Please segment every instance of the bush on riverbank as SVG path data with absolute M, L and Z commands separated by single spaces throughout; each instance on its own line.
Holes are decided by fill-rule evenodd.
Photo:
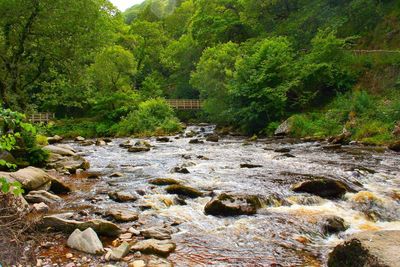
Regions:
M 365 91 L 358 91 L 351 93 L 340 95 L 322 111 L 312 112 L 296 115 L 292 117 L 292 134 L 297 137 L 313 136 L 316 137 L 326 137 L 340 134 L 344 128 L 351 133 L 351 139 L 370 144 L 383 144 L 388 143 L 398 138 L 392 133 L 397 122 L 400 121 L 400 92 L 393 90 L 387 90 L 384 94 L 378 95 L 373 95 Z
M 178 133 L 181 129 L 181 125 L 172 108 L 162 99 L 149 99 L 139 104 L 136 108 L 121 119 L 115 121 L 99 118 L 64 119 L 59 121 L 48 130 L 48 134 L 52 135 L 57 134 L 69 138 L 80 136 L 89 138 L 93 137 L 112 136 L 146 135 L 160 135 Z

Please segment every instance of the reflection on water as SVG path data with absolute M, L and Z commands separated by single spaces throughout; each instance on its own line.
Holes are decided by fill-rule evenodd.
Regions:
M 66 199 L 65 209 L 82 209 L 93 212 L 113 208 L 126 208 L 142 212 L 138 224 L 153 225 L 172 225 L 176 230 L 173 238 L 177 245 L 177 251 L 168 258 L 177 266 L 322 266 L 330 249 L 347 235 L 359 231 L 382 229 L 400 229 L 400 203 L 399 199 L 400 185 L 400 158 L 393 153 L 357 147 L 345 147 L 340 150 L 322 150 L 320 143 L 300 143 L 294 140 L 260 140 L 244 146 L 242 138 L 223 138 L 219 143 L 189 144 L 189 139 L 182 137 L 167 143 L 157 143 L 154 138 L 148 140 L 154 146 L 150 152 L 140 153 L 129 153 L 118 145 L 127 139 L 117 139 L 106 147 L 82 147 L 74 145 L 91 163 L 92 169 L 104 174 L 99 182 L 76 178 L 78 190 Z M 187 205 L 174 205 L 174 196 L 166 194 L 163 188 L 150 185 L 147 180 L 158 177 L 175 179 L 204 192 L 208 195 L 223 192 L 246 194 L 256 194 L 266 199 L 272 199 L 255 216 L 242 216 L 231 218 L 222 218 L 204 215 L 203 209 L 211 197 L 186 200 Z M 320 176 L 342 180 L 362 192 L 346 194 L 343 199 L 334 201 L 304 194 L 295 194 L 290 189 L 291 185 L 310 176 Z M 346 232 L 332 236 L 326 236 L 322 233 L 320 223 L 323 216 L 336 215 L 344 219 L 350 227 Z M 136 203 L 116 203 L 107 198 L 107 192 L 122 190 L 142 195 Z M 284 147 L 289 148 L 293 157 L 282 157 L 273 150 Z M 193 127 L 186 129 L 204 134 L 212 132 L 213 127 Z M 190 174 L 171 173 L 175 166 L 183 166 L 189 169 Z M 239 168 L 243 162 L 263 166 L 250 169 Z M 123 172 L 125 177 L 113 178 L 108 176 L 114 172 Z

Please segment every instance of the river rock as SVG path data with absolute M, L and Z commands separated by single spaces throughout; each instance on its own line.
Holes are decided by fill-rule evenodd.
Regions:
M 128 148 L 128 152 L 135 153 L 143 152 L 147 152 L 150 151 L 150 147 L 144 146 L 133 146 Z
M 188 174 L 191 172 L 186 168 L 184 167 L 174 167 L 172 171 L 177 173 Z
M 195 137 L 197 133 L 193 131 L 190 131 L 186 133 L 185 136 L 185 137 L 190 138 L 194 137 L 194 135 Z
M 130 263 L 129 263 L 128 267 L 146 267 L 146 265 L 145 261 L 141 260 L 136 260 L 134 261 Z
M 324 217 L 321 227 L 322 232 L 326 235 L 335 234 L 346 230 L 348 227 L 345 223 L 343 219 L 337 216 L 329 216 L 325 218 Z
M 288 153 L 292 150 L 290 148 L 282 147 L 284 148 L 279 148 L 274 150 L 274 152 L 281 153 Z
M 148 261 L 147 265 L 145 266 L 150 267 L 173 267 L 173 264 L 171 262 L 164 258 L 157 257 L 153 255 Z
M 146 238 L 149 239 L 151 238 L 161 240 L 166 240 L 171 239 L 171 232 L 168 230 L 164 228 L 161 228 L 154 227 L 146 229 L 140 231 L 141 235 Z
M 81 136 L 77 136 L 74 140 L 78 142 L 82 142 L 86 140 L 85 138 Z
M 198 139 L 193 139 L 189 141 L 189 144 L 204 144 L 204 141 L 202 141 Z
M 152 179 L 148 182 L 151 184 L 160 186 L 173 185 L 179 184 L 181 183 L 171 178 L 154 178 L 156 179 Z
M 90 146 L 95 145 L 95 142 L 92 140 L 85 140 L 79 143 L 81 144 L 79 145 L 84 146 Z
M 160 142 L 168 142 L 171 140 L 167 137 L 159 137 L 155 139 L 157 140 L 155 141 Z
M 47 228 L 49 227 L 58 231 L 67 232 L 65 233 L 70 233 L 76 229 L 80 229 L 82 231 L 88 228 L 92 228 L 96 233 L 107 236 L 118 236 L 121 231 L 120 227 L 108 221 L 99 219 L 90 220 L 85 222 L 78 221 L 66 219 L 62 213 L 57 215 L 51 215 L 43 217 L 41 225 L 42 227 Z
M 50 191 L 54 192 L 56 194 L 63 194 L 68 193 L 72 191 L 72 188 L 64 182 L 61 180 L 53 176 L 50 176 L 51 182 Z
M 240 168 L 258 168 L 262 167 L 262 165 L 258 165 L 245 163 L 244 164 L 240 164 Z
M 104 250 L 103 246 L 96 233 L 92 228 L 87 228 L 86 230 L 82 231 L 78 229 L 77 229 L 70 235 L 68 239 L 67 244 L 69 247 L 86 253 L 93 254 L 101 254 Z
M 111 260 L 120 260 L 125 257 L 129 253 L 131 245 L 127 242 L 123 242 L 119 247 L 112 249 L 111 254 Z
M 51 203 L 61 202 L 62 200 L 63 199 L 56 195 L 55 195 L 43 190 L 38 190 L 40 191 L 31 191 L 25 196 L 24 196 L 26 200 L 30 203 L 39 203 L 43 202 L 47 204 L 53 204 Z
M 65 148 L 65 147 L 53 145 L 48 145 L 44 147 L 43 148 L 43 149 L 51 153 L 58 154 L 64 156 L 75 156 L 76 154 L 73 150 Z
M 59 143 L 63 140 L 63 137 L 56 135 L 52 137 L 47 137 L 47 140 L 48 144 L 52 144 Z
M 132 211 L 119 209 L 120 210 L 110 210 L 106 212 L 106 216 L 110 216 L 115 220 L 119 222 L 127 222 L 134 221 L 138 219 L 138 215 L 137 213 Z
M 347 191 L 350 191 L 350 188 L 344 183 L 340 181 L 326 178 L 318 178 L 313 180 L 303 181 L 291 187 L 294 192 L 301 192 L 308 193 L 322 197 L 327 198 L 339 198 L 343 196 Z
M 114 178 L 119 177 L 123 177 L 124 175 L 125 174 L 118 172 L 117 172 L 110 174 L 110 176 L 108 177 Z
M 400 245 L 400 231 L 371 231 L 358 233 L 351 236 L 343 243 L 335 247 L 333 251 L 329 255 L 328 266 L 331 267 L 356 266 L 377 267 L 398 267 L 400 262 L 399 243 Z
M 115 201 L 120 202 L 133 202 L 137 200 L 138 198 L 138 197 L 129 192 L 123 191 L 118 191 L 114 192 L 110 192 L 108 195 L 109 197 Z
M 32 167 L 26 167 L 28 168 L 21 169 L 16 172 L 9 173 L 5 173 L 8 175 L 3 175 L 1 176 L 9 177 L 13 180 L 15 180 L 21 183 L 22 184 L 22 188 L 28 191 L 35 190 L 44 186 L 53 180 L 57 179 L 53 177 L 44 171 L 38 168 Z
M 257 209 L 261 207 L 261 203 L 258 197 L 253 195 L 229 195 L 224 193 L 217 196 L 212 199 L 212 200 L 207 203 L 204 210 L 207 215 L 235 216 L 240 215 L 252 215 L 256 213 Z
M 100 139 L 97 139 L 95 143 L 96 146 L 106 146 L 107 144 L 104 140 Z
M 87 160 L 82 157 L 78 155 L 75 156 L 66 158 L 55 163 L 55 167 L 57 170 L 61 170 L 63 169 L 68 171 L 71 173 L 76 173 L 77 170 L 80 169 L 86 170 L 90 168 L 90 164 Z
M 322 149 L 327 150 L 338 150 L 342 148 L 342 145 L 340 144 L 329 144 L 331 145 L 326 145 L 322 146 Z
M 279 126 L 275 131 L 274 134 L 276 136 L 282 136 L 289 135 L 291 131 L 292 127 L 292 122 L 291 124 L 290 118 L 289 118 L 281 124 Z
M 209 136 L 206 138 L 206 141 L 211 142 L 219 142 L 219 136 L 215 134 L 213 134 Z
M 388 147 L 389 149 L 394 151 L 396 152 L 400 152 L 400 141 L 395 142 L 391 143 Z
M 40 203 L 36 203 L 32 205 L 34 206 L 32 206 L 34 211 L 39 212 L 47 212 L 49 210 L 49 206 L 42 202 Z
M 135 244 L 131 247 L 131 250 L 135 251 L 139 251 L 146 254 L 154 254 L 166 257 L 176 249 L 176 245 L 170 240 L 164 240 L 149 239 L 141 241 L 140 241 Z
M 176 185 L 171 185 L 167 187 L 166 188 L 167 193 L 171 194 L 175 194 L 185 196 L 191 198 L 203 197 L 203 193 L 194 188 L 178 184 L 174 184 Z

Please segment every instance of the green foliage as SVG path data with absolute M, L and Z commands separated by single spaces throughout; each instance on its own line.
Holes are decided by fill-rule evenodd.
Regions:
M 287 97 L 287 93 L 293 85 L 291 78 L 291 66 L 293 63 L 293 51 L 289 42 L 286 38 L 281 37 L 265 39 L 257 43 L 251 52 L 243 58 L 238 60 L 236 65 L 235 80 L 231 90 L 233 101 L 233 107 L 236 121 L 240 126 L 244 126 L 244 130 L 252 132 L 256 132 L 264 128 L 267 123 L 281 118 L 285 111 Z
M 140 134 L 149 134 L 153 133 L 158 134 L 163 134 L 174 133 L 180 131 L 181 127 L 179 121 L 175 118 L 174 113 L 172 109 L 164 100 L 160 99 L 151 99 L 146 101 L 139 104 L 138 110 L 132 112 L 117 125 L 116 130 L 119 135 Z
M 37 146 L 36 137 L 37 132 L 34 126 L 23 121 L 25 117 L 23 114 L 6 109 L 0 109 L 0 151 L 8 151 L 18 157 L 25 158 L 31 165 L 40 166 L 48 159 L 48 154 Z M 13 169 L 17 166 L 13 163 L 7 162 L 4 160 L 0 160 L 0 165 L 9 169 Z
M 200 93 L 200 98 L 205 100 L 204 105 L 204 109 L 208 114 L 212 121 L 222 124 L 227 123 L 231 120 L 228 114 L 229 104 L 229 86 L 231 81 L 234 77 L 235 69 L 235 64 L 240 51 L 238 45 L 231 42 L 230 42 L 205 49 L 196 68 L 196 71 L 192 73 L 191 79 L 191 83 Z
M 25 191 L 21 188 L 22 186 L 18 181 L 12 182 L 7 181 L 7 179 L 5 178 L 0 178 L 0 184 L 1 192 L 5 194 L 11 193 L 16 196 L 19 196 L 23 194 L 24 192 Z

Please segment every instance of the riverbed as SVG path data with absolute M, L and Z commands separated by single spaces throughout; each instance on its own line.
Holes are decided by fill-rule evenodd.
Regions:
M 70 144 L 91 163 L 90 171 L 100 173 L 100 179 L 90 181 L 84 174 L 75 176 L 68 181 L 75 185 L 75 191 L 65 198 L 65 202 L 58 211 L 74 211 L 95 218 L 100 217 L 104 210 L 124 208 L 140 213 L 138 222 L 125 225 L 139 229 L 152 226 L 173 228 L 172 237 L 177 246 L 176 251 L 167 258 L 176 266 L 323 266 L 326 262 L 329 251 L 347 236 L 355 232 L 373 230 L 400 230 L 400 155 L 382 148 L 351 145 L 338 148 L 327 147 L 322 142 L 305 142 L 294 139 L 262 139 L 255 141 L 246 141 L 244 137 L 229 136 L 220 138 L 219 142 L 205 142 L 201 144 L 189 144 L 190 138 L 183 135 L 170 137 L 170 142 L 157 142 L 155 138 L 141 139 L 147 141 L 153 146 L 149 152 L 131 153 L 118 145 L 129 140 L 139 140 L 132 138 L 115 139 L 106 146 L 81 146 L 77 143 Z M 204 206 L 213 196 L 223 192 L 235 194 L 253 194 L 271 200 L 251 216 L 224 217 L 205 215 Z M 303 193 L 295 193 L 290 189 L 293 185 L 311 177 L 323 177 L 343 181 L 359 192 L 348 193 L 340 199 L 326 199 Z M 186 205 L 175 205 L 174 195 L 167 194 L 163 187 L 148 184 L 152 178 L 172 178 L 184 184 L 204 192 L 205 196 L 193 199 L 185 199 Z M 325 234 L 321 229 L 322 219 L 333 215 L 343 218 L 348 227 L 346 231 L 331 235 Z M 118 190 L 128 191 L 140 197 L 135 203 L 118 203 L 108 198 L 108 192 Z M 189 126 L 185 132 L 195 132 L 200 140 L 214 131 L 214 126 Z M 190 173 L 184 174 L 172 171 L 176 166 L 188 168 Z M 255 168 L 241 168 L 241 164 L 260 165 Z M 123 173 L 122 177 L 109 177 L 114 172 Z M 287 149 L 288 153 L 274 152 L 283 148 Z

